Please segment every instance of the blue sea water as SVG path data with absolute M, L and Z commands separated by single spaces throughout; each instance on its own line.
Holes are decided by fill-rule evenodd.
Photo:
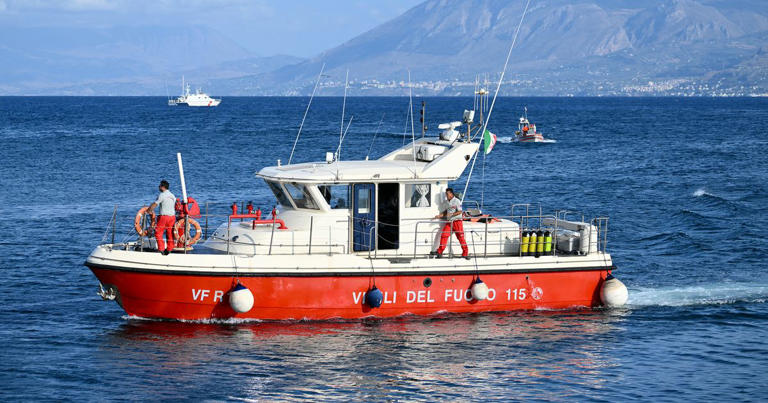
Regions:
M 705 400 L 754 401 L 768 397 L 768 215 L 768 99 L 652 98 L 500 98 L 490 124 L 500 140 L 493 152 L 476 166 L 467 198 L 483 201 L 486 211 L 508 215 L 511 203 L 539 202 L 547 209 L 566 209 L 610 216 L 608 247 L 619 269 L 614 273 L 629 287 L 630 299 L 626 309 L 518 312 L 338 322 L 262 323 L 180 323 L 129 319 L 114 302 L 103 302 L 96 296 L 97 282 L 83 263 L 90 250 L 102 240 L 114 206 L 118 205 L 118 241 L 129 235 L 135 209 L 154 198 L 158 181 L 166 177 L 178 191 L 175 152 L 183 152 L 189 195 L 214 203 L 211 210 L 223 213 L 233 201 L 251 200 L 264 208 L 272 205 L 267 188 L 253 176 L 261 167 L 287 161 L 308 98 L 226 98 L 218 109 L 167 107 L 163 98 L 0 97 L 0 229 L 0 398 L 4 400 L 454 400 L 700 401 Z M 351 98 L 347 99 L 347 117 L 354 117 L 341 151 L 342 159 L 354 159 L 379 156 L 404 143 L 408 98 Z M 315 98 L 297 146 L 294 161 L 321 160 L 338 145 L 342 98 Z M 427 98 L 427 123 L 432 134 L 438 123 L 458 120 L 472 98 Z M 509 142 L 524 105 L 540 130 L 557 143 L 526 145 Z

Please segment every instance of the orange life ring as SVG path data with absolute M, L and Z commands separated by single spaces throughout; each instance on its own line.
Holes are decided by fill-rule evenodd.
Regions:
M 202 233 L 201 227 L 199 223 L 195 220 L 191 218 L 188 217 L 178 220 L 174 226 L 174 232 L 176 241 L 176 245 L 180 247 L 189 246 L 193 245 L 198 242 L 201 237 Z M 188 238 L 189 234 L 184 235 L 186 224 L 185 222 L 188 218 L 190 227 L 194 227 L 195 231 L 195 236 L 186 242 L 184 240 Z
M 149 212 L 150 216 L 150 227 L 146 230 L 142 228 L 142 217 L 146 214 L 148 210 L 148 206 L 143 206 L 137 213 L 135 217 L 134 223 L 134 227 L 137 232 L 140 236 L 146 236 L 150 234 L 149 228 L 153 228 L 156 224 L 156 215 L 153 209 Z

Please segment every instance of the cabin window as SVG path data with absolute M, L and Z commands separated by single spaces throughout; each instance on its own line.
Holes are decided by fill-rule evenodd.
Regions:
M 280 205 L 286 208 L 292 208 L 292 206 L 282 187 L 279 183 L 270 181 L 266 181 L 277 200 Z
M 431 184 L 405 184 L 406 207 L 431 207 Z
M 312 209 L 318 209 L 317 206 L 305 185 L 293 182 L 291 183 L 285 183 L 285 187 L 290 196 L 297 208 Z
M 371 212 L 371 190 L 365 187 L 361 187 L 357 189 L 358 194 L 357 199 L 358 206 L 357 207 L 357 214 L 367 214 Z
M 350 185 L 319 185 L 318 188 L 331 209 L 349 209 L 351 196 L 350 191 Z

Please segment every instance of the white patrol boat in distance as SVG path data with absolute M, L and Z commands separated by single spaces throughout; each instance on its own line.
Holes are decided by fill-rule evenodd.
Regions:
M 218 106 L 221 102 L 221 98 L 217 99 L 212 98 L 207 94 L 203 93 L 201 88 L 197 88 L 196 93 L 191 93 L 189 84 L 184 82 L 184 77 L 182 77 L 182 94 L 175 99 L 168 100 L 168 105 L 170 106 L 183 105 L 199 107 L 213 107 Z
M 461 122 L 444 125 L 439 137 L 426 137 L 394 150 L 376 160 L 337 161 L 330 152 L 324 161 L 264 167 L 257 174 L 273 193 L 280 212 L 264 219 L 260 211 L 237 214 L 236 210 L 201 244 L 190 250 L 188 227 L 200 227 L 181 220 L 176 225 L 181 251 L 166 256 L 156 251 L 156 242 L 140 227 L 138 239 L 120 243 L 106 243 L 95 247 L 85 263 L 98 279 L 102 298 L 117 301 L 129 315 L 150 318 L 197 320 L 236 318 L 278 320 L 389 317 L 411 314 L 428 315 L 446 312 L 471 312 L 613 306 L 625 304 L 627 288 L 611 275 L 614 265 L 606 249 L 607 217 L 571 219 L 564 212 L 547 214 L 528 205 L 512 205 L 507 215 L 488 215 L 468 200 L 464 201 L 463 231 L 469 247 L 469 259 L 461 258 L 453 235 L 441 259 L 432 254 L 438 248 L 442 232 L 455 227 L 434 217 L 446 208 L 445 189 L 461 176 L 480 148 L 469 127 L 463 134 L 457 129 Z

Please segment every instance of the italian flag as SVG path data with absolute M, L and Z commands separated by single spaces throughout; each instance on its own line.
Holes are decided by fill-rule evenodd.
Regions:
M 490 153 L 494 147 L 497 141 L 497 136 L 486 129 L 484 132 L 483 137 L 483 144 L 484 152 L 486 155 Z

